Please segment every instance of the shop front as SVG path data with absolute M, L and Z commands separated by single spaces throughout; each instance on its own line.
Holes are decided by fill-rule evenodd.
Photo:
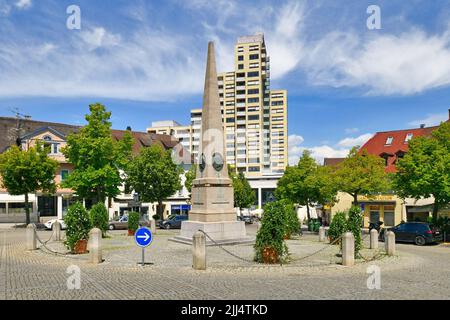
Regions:
M 380 221 L 383 222 L 383 227 L 392 227 L 400 224 L 402 220 L 405 221 L 407 220 L 403 216 L 402 210 L 403 206 L 403 201 L 399 198 L 394 195 L 379 195 L 372 198 L 364 197 L 358 197 L 359 204 L 364 214 L 364 227 L 368 228 L 370 223 L 376 223 Z

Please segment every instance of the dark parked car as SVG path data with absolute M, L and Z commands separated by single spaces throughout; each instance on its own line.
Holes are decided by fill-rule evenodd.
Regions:
M 252 216 L 247 216 L 241 215 L 237 217 L 238 222 L 239 221 L 243 221 L 247 224 L 252 224 L 256 222 L 257 221 L 256 217 Z
M 180 229 L 181 227 L 182 221 L 186 221 L 188 220 L 188 216 L 186 215 L 171 215 L 165 220 L 160 221 L 159 223 L 159 227 L 163 229 Z
M 396 237 L 396 242 L 410 242 L 420 246 L 427 244 L 432 243 L 438 242 L 443 240 L 443 235 L 438 229 L 427 223 L 421 222 L 407 222 L 396 226 L 392 228 L 388 228 L 387 230 L 394 232 Z M 381 241 L 384 241 L 385 235 L 385 229 L 382 229 L 379 237 Z

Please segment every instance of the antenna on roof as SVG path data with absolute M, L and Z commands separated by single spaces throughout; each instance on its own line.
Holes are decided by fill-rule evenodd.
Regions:
M 16 118 L 19 119 L 30 119 L 33 118 L 29 115 L 28 115 L 21 113 L 19 108 L 15 107 L 13 108 L 11 108 L 10 111 L 15 114 Z
M 31 119 L 31 116 L 30 115 L 26 115 L 21 113 L 19 108 L 15 107 L 16 108 L 11 108 L 10 111 L 15 114 L 16 120 L 16 126 L 15 131 L 16 129 L 16 145 L 20 147 L 21 147 L 22 143 L 21 138 L 22 120 L 24 119 L 27 120 Z

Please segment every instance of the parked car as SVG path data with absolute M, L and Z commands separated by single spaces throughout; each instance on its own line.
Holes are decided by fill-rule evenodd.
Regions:
M 256 222 L 257 220 L 257 218 L 253 216 L 247 216 L 241 215 L 237 217 L 237 220 L 240 221 L 244 221 L 246 225 L 247 224 L 252 224 Z
M 161 220 L 159 223 L 159 227 L 163 229 L 180 229 L 183 221 L 187 221 L 188 220 L 188 216 L 186 215 L 171 215 L 165 220 Z
M 379 236 L 380 240 L 384 242 L 386 230 L 394 232 L 396 237 L 396 242 L 410 242 L 420 246 L 427 244 L 432 243 L 438 242 L 443 240 L 443 236 L 440 230 L 427 223 L 421 222 L 405 222 L 407 223 L 402 223 L 392 228 L 382 229 Z
M 111 230 L 127 230 L 128 228 L 128 216 L 126 215 L 122 215 L 118 220 L 110 221 L 108 225 L 108 229 Z M 139 225 L 142 226 L 149 227 L 150 225 L 150 221 L 141 217 L 139 221 Z
M 53 230 L 53 226 L 56 221 L 58 221 L 59 222 L 61 226 L 61 230 L 67 229 L 66 228 L 66 224 L 65 224 L 63 219 L 51 219 L 44 224 L 46 229 L 49 230 Z

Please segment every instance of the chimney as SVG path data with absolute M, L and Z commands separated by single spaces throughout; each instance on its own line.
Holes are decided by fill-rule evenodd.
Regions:
M 425 128 L 426 125 L 425 124 L 421 124 L 420 127 L 421 129 Z
M 132 130 L 131 126 L 127 126 L 126 130 L 128 131 L 132 131 Z

